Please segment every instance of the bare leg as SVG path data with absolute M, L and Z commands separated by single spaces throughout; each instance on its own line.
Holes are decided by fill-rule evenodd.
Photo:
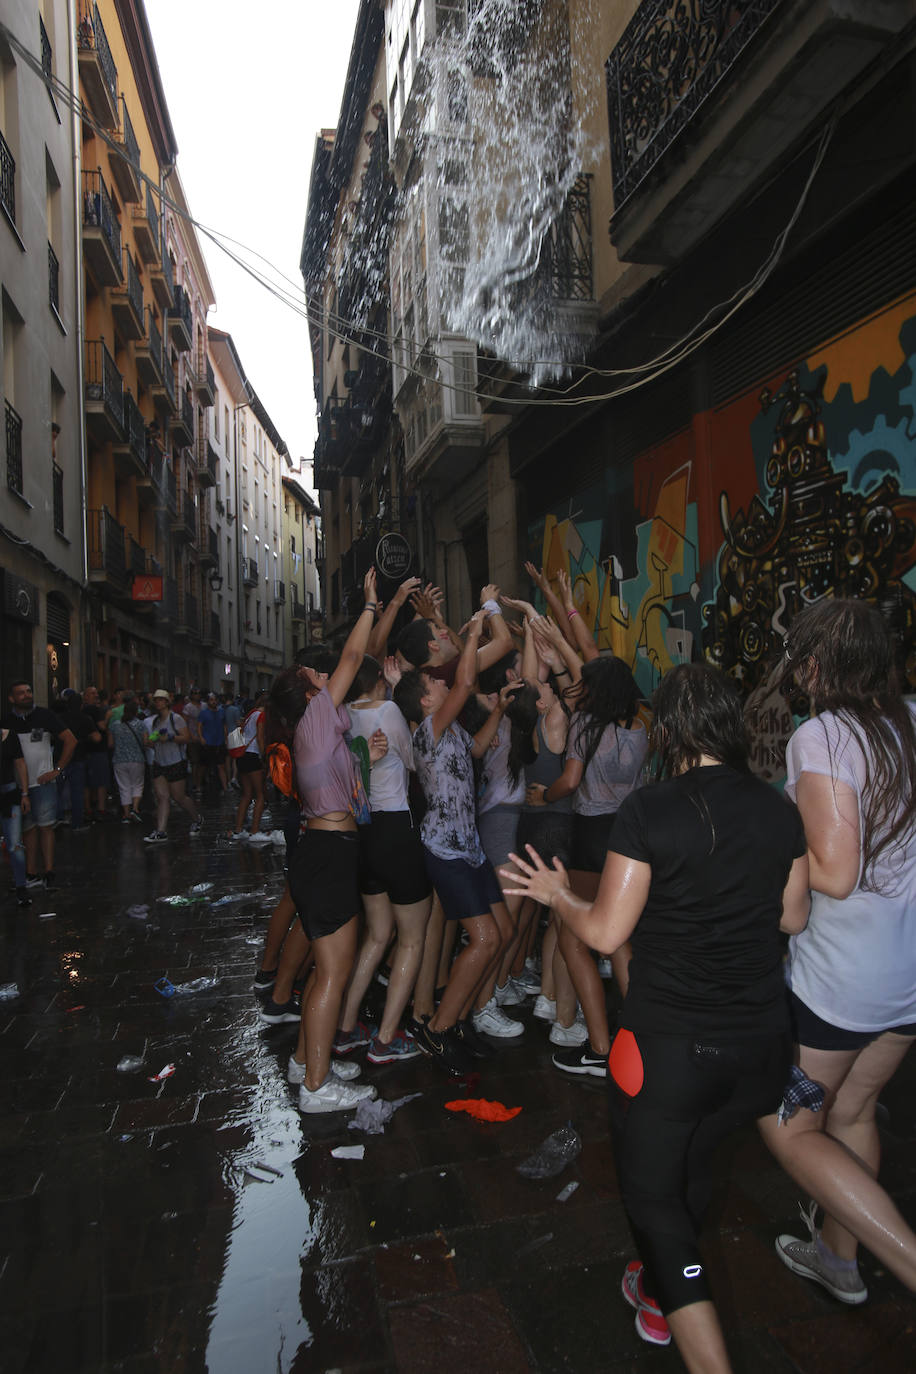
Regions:
M 177 804 L 190 815 L 194 824 L 201 819 L 200 813 L 192 800 L 187 794 L 185 781 L 169 783 L 170 794 Z
M 528 899 L 523 899 L 517 918 L 517 936 L 515 944 L 515 954 L 509 972 L 510 976 L 520 976 L 525 967 L 525 962 L 532 946 L 532 934 L 535 928 L 535 923 L 534 919 L 537 909 L 536 905 Z
M 54 865 L 55 839 L 55 832 L 53 826 L 40 826 L 38 829 L 40 846 L 46 871 L 53 871 Z
M 23 832 L 23 843 L 25 848 L 26 866 L 28 874 L 36 874 L 39 845 L 38 827 L 33 826 Z
M 436 982 L 443 945 L 443 938 L 446 924 L 442 907 L 437 895 L 433 893 L 431 912 L 426 931 L 423 954 L 414 989 L 413 1004 L 414 1016 L 417 1018 L 434 1015 Z M 450 933 L 454 940 L 454 927 Z
M 435 984 L 436 989 L 444 988 L 448 981 L 457 935 L 457 922 L 446 922 L 443 917 L 443 931 Z
M 296 920 L 289 928 L 280 956 L 273 993 L 273 1000 L 278 1005 L 284 1005 L 291 998 L 293 985 L 302 964 L 310 953 L 310 941 L 300 921 Z
M 287 882 L 281 896 L 272 913 L 268 927 L 263 955 L 260 967 L 268 972 L 277 968 L 280 953 L 296 911 Z
M 386 893 L 376 894 L 361 894 L 366 917 L 366 928 L 342 1005 L 339 1029 L 350 1032 L 355 1028 L 360 1008 L 368 988 L 386 950 L 394 928 L 394 912 Z
M 609 1053 L 610 1043 L 604 989 L 594 960 L 587 946 L 562 924 L 559 931 L 559 946 L 585 1017 L 590 1043 L 596 1054 L 605 1055 Z M 569 876 L 572 890 L 586 901 L 593 901 L 598 889 L 600 874 L 571 869 Z
M 558 941 L 557 941 L 553 958 L 553 977 L 556 1005 L 556 1019 L 565 1029 L 572 1025 L 577 1013 L 577 995 Z
M 235 833 L 244 832 L 246 814 L 253 797 L 252 774 L 246 773 L 240 775 L 241 795 L 236 816 Z
M 557 923 L 555 918 L 551 917 L 548 927 L 543 939 L 541 953 L 541 994 L 549 1000 L 556 1000 L 556 988 L 554 978 L 554 955 L 557 948 Z
M 511 943 L 514 933 L 514 924 L 504 902 L 491 904 L 490 910 L 497 930 L 499 943 L 492 957 L 491 966 L 487 968 L 483 981 L 479 988 L 475 1003 L 476 1010 L 481 1010 L 493 995 L 501 962 Z
M 356 950 L 358 921 L 355 915 L 332 935 L 323 936 L 313 941 L 315 967 L 303 995 L 300 1029 L 296 1058 L 306 1064 L 305 1086 L 313 1092 L 323 1083 L 329 1070 L 334 1038 L 337 1028 L 342 998 L 351 971 Z
M 156 819 L 156 829 L 160 832 L 166 832 L 169 813 L 169 785 L 167 779 L 161 775 L 154 779 L 153 786 L 157 806 Z
M 264 774 L 262 770 L 251 775 L 254 800 L 254 806 L 251 827 L 251 834 L 257 834 L 260 830 L 262 814 L 265 806 Z
M 429 1023 L 430 1029 L 437 1032 L 453 1027 L 474 1001 L 483 980 L 491 976 L 490 970 L 495 967 L 500 947 L 500 935 L 495 921 L 489 912 L 479 916 L 462 920 L 461 924 L 470 936 L 470 943 L 463 948 L 455 960 L 439 1007 Z
M 679 1352 L 690 1374 L 731 1374 L 732 1367 L 727 1352 L 721 1327 L 715 1307 L 710 1300 L 690 1304 L 666 1315 L 666 1319 Z
M 406 905 L 394 905 L 393 909 L 397 931 L 397 941 L 391 960 L 391 969 L 385 1006 L 379 1029 L 379 1038 L 388 1044 L 397 1032 L 418 973 L 423 955 L 425 933 L 430 911 L 431 899 L 427 898 L 419 902 Z

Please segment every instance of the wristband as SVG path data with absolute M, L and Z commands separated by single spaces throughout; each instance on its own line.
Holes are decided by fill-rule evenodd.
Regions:
M 365 602 L 363 609 L 364 611 L 368 610 L 374 613 L 377 609 L 377 602 Z
M 575 607 L 567 612 L 568 618 L 570 621 L 575 615 L 576 617 L 579 613 Z
M 484 602 L 482 607 L 488 618 L 496 614 L 501 614 L 501 609 L 498 603 L 495 600 L 489 599 Z
M 571 676 L 569 669 L 563 668 L 555 672 L 554 675 L 557 678 L 564 676 Z

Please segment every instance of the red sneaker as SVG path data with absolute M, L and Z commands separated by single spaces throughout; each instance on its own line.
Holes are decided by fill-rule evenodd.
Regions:
M 637 1312 L 635 1323 L 637 1332 L 643 1340 L 656 1345 L 665 1346 L 671 1343 L 671 1335 L 667 1323 L 656 1301 L 646 1294 L 642 1280 L 643 1266 L 640 1261 L 632 1261 L 627 1266 L 621 1282 L 621 1292 L 625 1299 Z

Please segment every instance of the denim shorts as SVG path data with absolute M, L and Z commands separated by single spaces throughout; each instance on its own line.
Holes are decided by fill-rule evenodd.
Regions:
M 58 792 L 56 780 L 40 785 L 29 787 L 30 812 L 23 816 L 23 830 L 27 831 L 35 826 L 48 828 L 56 824 L 58 805 Z

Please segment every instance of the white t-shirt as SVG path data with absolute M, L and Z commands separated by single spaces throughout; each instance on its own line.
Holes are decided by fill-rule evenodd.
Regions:
M 789 985 L 802 1002 L 821 1019 L 846 1029 L 862 1032 L 878 1031 L 916 1022 L 916 826 L 894 848 L 879 855 L 870 884 L 879 891 L 862 890 L 861 842 L 857 887 L 843 900 L 812 891 L 808 927 L 790 941 Z M 867 762 L 862 748 L 843 718 L 827 712 L 802 724 L 789 741 L 786 754 L 787 777 L 786 794 L 795 801 L 798 778 L 803 772 L 832 777 L 854 789 L 859 803 L 860 835 Z
M 185 723 L 180 714 L 170 711 L 165 720 L 161 722 L 158 713 L 149 716 L 143 722 L 144 730 L 149 734 L 164 731 L 171 737 L 167 740 L 161 738 L 152 743 L 153 761 L 163 768 L 181 762 L 185 759 L 185 747 L 177 743 L 175 737 L 178 729 Z
M 482 761 L 483 783 L 477 801 L 478 816 L 496 807 L 506 805 L 521 806 L 525 801 L 526 784 L 524 767 L 520 770 L 518 780 L 514 785 L 508 770 L 508 759 L 511 742 L 511 723 L 504 718 L 500 723 L 496 734 Z
M 408 811 L 408 771 L 413 769 L 413 757 L 410 731 L 401 711 L 392 701 L 382 701 L 370 707 L 347 706 L 351 736 L 360 736 L 368 740 L 377 729 L 382 729 L 388 740 L 388 750 L 385 756 L 372 765 L 368 797 L 371 810 L 381 812 Z

